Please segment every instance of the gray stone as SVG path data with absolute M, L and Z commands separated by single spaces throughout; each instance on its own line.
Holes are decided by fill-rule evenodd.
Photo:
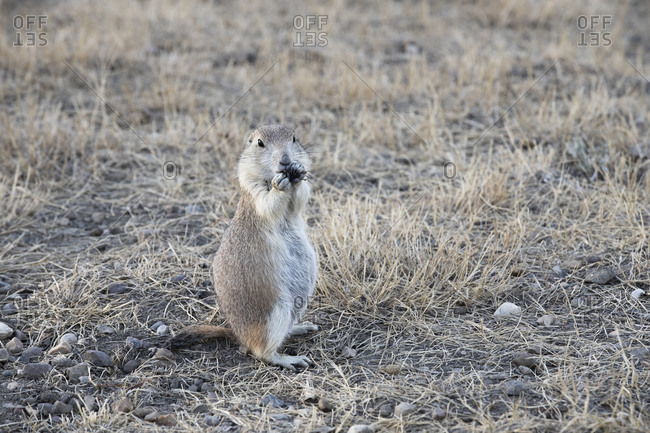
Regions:
M 33 347 L 28 347 L 27 349 L 23 350 L 21 358 L 25 358 L 26 362 L 34 361 L 43 356 L 43 351 L 41 348 L 32 346 Z
M 157 411 L 155 410 L 147 414 L 143 419 L 146 421 L 151 422 L 155 422 L 156 420 L 160 415 L 161 414 Z
M 603 285 L 608 283 L 614 278 L 615 274 L 611 269 L 607 268 L 596 268 L 598 269 L 593 269 L 588 272 L 585 278 L 586 283 L 591 283 Z
M 104 352 L 97 350 L 91 350 L 84 353 L 83 357 L 84 361 L 86 361 L 95 366 L 100 367 L 110 367 L 114 365 L 112 360 L 109 355 Z
M 509 302 L 505 302 L 499 306 L 497 310 L 494 312 L 494 316 L 506 316 L 517 315 L 521 314 L 521 308 L 514 304 Z
M 523 375 L 533 375 L 533 371 L 530 368 L 523 365 L 521 365 L 517 367 L 518 372 Z
M 17 314 L 18 310 L 18 309 L 15 304 L 11 303 L 7 304 L 2 307 L 2 314 L 6 316 L 13 315 Z
M 115 295 L 116 294 L 120 294 L 128 290 L 128 289 L 124 284 L 120 283 L 111 283 L 107 288 L 107 293 Z
M 413 404 L 404 402 L 402 402 L 396 406 L 394 410 L 395 416 L 405 416 L 414 412 L 417 410 L 417 406 Z
M 135 349 L 138 349 L 143 347 L 142 341 L 134 337 L 130 336 L 126 338 L 126 342 L 127 346 L 129 346 Z
M 165 335 L 169 333 L 169 329 L 167 325 L 163 324 L 164 325 L 160 325 L 155 331 L 157 335 Z
M 133 410 L 133 415 L 134 415 L 139 418 L 144 419 L 150 414 L 153 413 L 157 413 L 156 409 L 150 406 L 143 406 L 145 407 L 140 407 Z
M 41 403 L 37 405 L 37 411 L 43 415 L 51 415 L 53 412 L 53 405 L 50 403 Z
M 65 342 L 71 346 L 75 345 L 77 342 L 77 336 L 73 333 L 66 333 L 60 337 L 60 342 Z
M 151 327 L 151 329 L 155 332 L 160 326 L 165 325 L 165 323 L 161 321 L 156 321 Z
M 432 416 L 434 420 L 439 421 L 444 420 L 446 417 L 446 412 L 444 409 L 436 407 L 436 408 L 433 409 Z
M 60 401 L 56 401 L 53 405 L 52 412 L 54 414 L 67 414 L 72 412 L 72 407 L 69 405 Z
M 23 345 L 21 340 L 17 337 L 13 337 L 5 346 L 7 350 L 9 350 L 12 354 L 16 355 L 21 353 L 23 349 Z
M 373 433 L 376 431 L 375 430 L 372 426 L 363 424 L 358 424 L 351 426 L 348 431 L 348 433 Z
M 100 324 L 97 329 L 99 333 L 104 335 L 115 334 L 116 332 L 115 328 L 112 327 L 108 325 L 102 324 Z
M 111 407 L 113 411 L 113 412 L 117 412 L 126 413 L 133 411 L 134 407 L 132 402 L 131 401 L 128 397 L 125 397 L 112 403 Z
M 129 361 L 124 364 L 123 369 L 124 373 L 129 374 L 136 370 L 139 367 L 141 363 L 139 360 L 134 359 Z
M 0 322 L 0 339 L 4 340 L 5 339 L 11 338 L 14 332 L 13 329 L 6 324 L 2 322 Z
M 29 363 L 24 366 L 23 371 L 23 376 L 27 379 L 39 379 L 46 376 L 52 369 L 52 366 L 46 363 Z
M 506 394 L 506 395 L 513 396 L 517 396 L 521 395 L 524 391 L 524 386 L 522 382 L 518 380 L 510 380 L 503 385 L 503 389 Z
M 5 348 L 0 348 L 0 362 L 5 362 L 9 360 L 11 356 L 9 351 Z
M 68 379 L 73 382 L 80 382 L 80 377 L 85 376 L 90 376 L 90 365 L 84 362 L 69 368 L 67 371 Z
M 528 352 L 524 351 L 519 351 L 514 354 L 512 361 L 513 364 L 517 366 L 525 366 L 529 368 L 532 368 L 538 365 L 538 358 L 532 354 Z
M 63 355 L 68 354 L 72 352 L 72 349 L 70 345 L 66 342 L 62 341 L 57 345 L 51 348 L 48 353 L 51 355 Z
M 221 417 L 210 415 L 206 415 L 203 420 L 203 423 L 209 426 L 217 426 L 221 424 Z
M 321 397 L 318 403 L 318 407 L 321 411 L 326 412 L 330 412 L 334 409 L 334 405 L 329 399 L 325 397 Z
M 383 404 L 379 409 L 379 416 L 383 418 L 388 418 L 392 416 L 394 411 L 393 405 L 389 404 Z

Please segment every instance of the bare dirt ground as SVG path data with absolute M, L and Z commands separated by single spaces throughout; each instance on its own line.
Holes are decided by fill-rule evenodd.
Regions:
M 650 199 L 650 81 L 650 7 L 646 1 L 567 1 L 343 2 L 269 4 L 259 1 L 236 5 L 207 1 L 4 1 L 0 5 L 0 338 L 0 431 L 242 431 L 346 432 L 356 423 L 378 432 L 414 431 L 646 431 L 650 422 Z M 308 354 L 317 366 L 296 374 L 260 363 L 229 342 L 206 343 L 172 353 L 164 351 L 169 336 L 191 323 L 223 323 L 210 283 L 210 263 L 235 208 L 238 192 L 233 170 L 248 131 L 269 122 L 290 125 L 312 154 L 314 194 L 307 217 L 320 262 L 320 276 L 306 318 L 320 325 L 320 332 L 288 341 L 284 352 Z M 493 313 L 506 301 L 520 307 L 520 313 L 497 318 Z

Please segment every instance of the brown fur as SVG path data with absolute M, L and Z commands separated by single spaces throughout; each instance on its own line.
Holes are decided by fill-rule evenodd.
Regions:
M 203 341 L 219 338 L 227 338 L 237 342 L 237 338 L 233 332 L 232 329 L 221 326 L 207 325 L 193 325 L 184 329 L 173 337 L 170 341 L 170 345 L 172 349 L 190 345 Z

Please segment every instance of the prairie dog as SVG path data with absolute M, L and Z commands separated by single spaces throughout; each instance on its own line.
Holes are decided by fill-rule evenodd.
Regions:
M 266 362 L 293 370 L 297 367 L 306 367 L 313 363 L 305 356 L 288 356 L 277 352 L 286 337 L 318 330 L 317 326 L 307 322 L 298 324 L 314 291 L 317 274 L 316 253 L 306 234 L 306 223 L 301 215 L 310 196 L 311 189 L 306 177 L 312 165 L 309 156 L 296 139 L 292 130 L 280 125 L 259 127 L 249 135 L 247 144 L 238 162 L 237 173 L 241 193 L 235 215 L 224 235 L 213 263 L 213 281 L 220 309 L 230 324 L 231 328 L 203 325 L 188 327 L 172 339 L 172 347 L 210 338 L 223 337 L 234 338 L 249 349 L 254 356 Z

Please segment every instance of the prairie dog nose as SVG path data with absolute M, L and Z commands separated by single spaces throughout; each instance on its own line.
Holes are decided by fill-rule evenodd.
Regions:
M 291 162 L 291 160 L 287 154 L 283 154 L 280 160 L 280 165 L 284 166 L 288 166 Z

